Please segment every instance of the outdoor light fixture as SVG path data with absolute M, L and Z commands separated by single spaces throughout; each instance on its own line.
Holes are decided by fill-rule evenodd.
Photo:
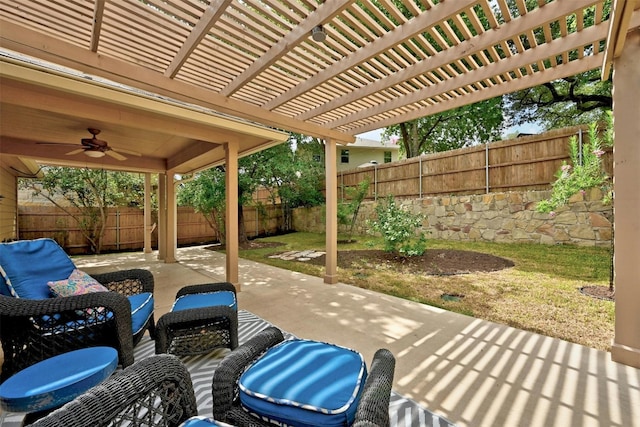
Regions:
M 91 150 L 85 150 L 84 153 L 86 155 L 93 158 L 100 158 L 106 155 L 105 154 L 105 153 L 101 151 Z
M 323 42 L 325 41 L 327 36 L 326 33 L 321 25 L 320 25 L 313 28 L 311 34 L 314 41 L 319 42 Z

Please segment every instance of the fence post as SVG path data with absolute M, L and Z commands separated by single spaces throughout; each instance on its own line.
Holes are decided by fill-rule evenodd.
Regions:
M 374 164 L 374 201 L 377 201 L 378 196 L 377 187 L 377 164 L 378 163 Z
M 422 181 L 422 153 L 419 157 L 419 197 L 421 200 L 423 196 Z
M 582 166 L 583 166 L 583 136 L 581 127 L 578 131 L 579 151 L 578 155 L 579 157 L 579 165 Z
M 489 192 L 489 142 L 485 143 L 485 189 L 487 195 Z
M 116 250 L 120 251 L 120 213 L 119 209 L 116 209 Z

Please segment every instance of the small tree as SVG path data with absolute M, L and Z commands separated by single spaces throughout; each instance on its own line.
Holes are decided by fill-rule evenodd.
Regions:
M 177 193 L 177 200 L 179 205 L 184 206 L 192 206 L 195 211 L 203 215 L 208 224 L 212 229 L 216 238 L 223 244 L 226 242 L 225 237 L 225 210 L 226 196 L 224 183 L 225 179 L 224 171 L 219 168 L 211 168 L 201 172 L 192 180 L 181 184 Z
M 337 214 L 339 224 L 348 227 L 348 242 L 352 242 L 352 237 L 356 222 L 360 207 L 368 191 L 370 184 L 370 179 L 368 178 L 361 182 L 355 187 L 344 188 L 348 201 L 339 204 Z
M 80 231 L 89 245 L 91 252 L 96 253 L 101 253 L 102 240 L 106 226 L 107 208 L 111 206 L 125 206 L 138 205 L 144 196 L 144 189 L 143 180 L 136 174 L 121 172 L 108 172 L 104 170 L 60 167 L 45 167 L 42 179 L 22 179 L 19 187 L 31 189 L 35 195 L 40 195 L 62 210 L 78 224 Z M 78 210 L 70 210 L 70 206 Z
M 539 202 L 536 207 L 537 211 L 542 212 L 553 213 L 557 208 L 566 204 L 571 196 L 591 188 L 600 187 L 605 191 L 605 202 L 611 202 L 610 178 L 603 169 L 601 157 L 604 153 L 603 146 L 612 144 L 611 133 L 607 131 L 603 140 L 599 135 L 596 123 L 589 125 L 588 141 L 580 152 L 577 139 L 574 135 L 569 142 L 569 153 L 572 164 L 564 163 L 556 174 L 556 180 L 552 185 L 552 193 L 550 198 Z
M 377 220 L 368 222 L 373 232 L 377 232 L 381 234 L 384 240 L 384 250 L 388 252 L 395 252 L 405 256 L 418 256 L 423 255 L 426 250 L 426 239 L 423 232 L 418 232 L 422 224 L 423 215 L 415 214 L 403 209 L 396 204 L 393 196 L 389 195 L 383 202 L 379 202 L 375 209 Z
M 539 202 L 536 207 L 536 211 L 547 213 L 554 217 L 557 208 L 567 204 L 570 197 L 579 192 L 583 192 L 591 188 L 600 187 L 604 195 L 602 202 L 606 204 L 613 203 L 612 181 L 603 169 L 601 156 L 604 154 L 603 147 L 609 147 L 613 145 L 613 129 L 612 116 L 610 112 L 606 116 L 606 129 L 602 134 L 598 132 L 598 127 L 595 122 L 590 124 L 588 133 L 589 141 L 584 145 L 581 159 L 577 141 L 574 135 L 570 140 L 570 156 L 572 165 L 564 163 L 556 175 L 557 179 L 553 184 L 552 193 L 550 198 Z M 610 251 L 611 255 L 610 278 L 609 288 L 612 293 L 614 289 L 614 269 L 613 265 L 614 245 L 614 237 L 612 232 Z

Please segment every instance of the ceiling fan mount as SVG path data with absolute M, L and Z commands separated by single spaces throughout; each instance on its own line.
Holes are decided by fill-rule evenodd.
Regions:
M 84 149 L 85 153 L 91 157 L 102 157 L 99 155 L 92 155 L 88 153 L 90 152 L 105 153 L 110 150 L 113 150 L 107 145 L 109 144 L 105 141 L 97 139 L 97 135 L 101 132 L 99 129 L 93 128 L 86 129 L 93 135 L 92 138 L 85 138 L 81 139 L 81 144 L 85 147 Z

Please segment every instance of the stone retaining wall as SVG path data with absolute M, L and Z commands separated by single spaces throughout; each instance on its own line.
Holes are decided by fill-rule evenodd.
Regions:
M 554 214 L 540 213 L 535 211 L 536 202 L 550 197 L 550 191 L 539 191 L 494 193 L 479 195 L 431 197 L 407 200 L 397 200 L 404 208 L 424 215 L 423 228 L 427 238 L 434 239 L 505 242 L 520 242 L 550 244 L 570 244 L 592 246 L 607 246 L 611 244 L 612 226 L 612 206 L 602 204 L 602 192 L 598 189 L 592 189 L 583 194 L 579 193 L 572 197 L 569 204 L 557 210 Z M 324 206 L 313 208 L 299 208 L 294 211 L 293 224 L 295 231 L 325 232 Z M 355 234 L 368 234 L 367 220 L 373 218 L 376 202 L 364 202 L 361 207 L 356 227 Z

